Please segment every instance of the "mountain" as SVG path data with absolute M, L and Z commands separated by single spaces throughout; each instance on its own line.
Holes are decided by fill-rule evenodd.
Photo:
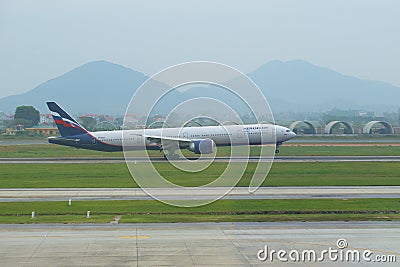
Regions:
M 273 112 L 292 111 L 322 111 L 334 108 L 345 109 L 363 109 L 371 111 L 395 111 L 399 108 L 400 88 L 383 82 L 364 80 L 344 75 L 329 69 L 316 66 L 304 61 L 297 60 L 288 62 L 272 61 L 263 65 L 254 71 L 248 74 L 260 88 L 271 105 Z M 94 61 L 76 68 L 60 76 L 46 82 L 23 94 L 11 96 L 0 99 L 0 111 L 13 112 L 18 105 L 33 105 L 44 113 L 48 113 L 45 102 L 51 100 L 57 101 L 74 114 L 91 113 L 123 114 L 132 96 L 136 90 L 148 77 L 144 74 L 119 65 L 104 61 Z M 233 103 L 240 103 L 232 97 L 225 96 L 223 91 L 211 87 L 201 90 L 194 87 L 183 92 L 175 91 L 165 98 L 164 102 L 160 103 L 158 110 L 162 112 L 192 97 L 200 97 L 203 93 L 208 97 L 213 97 Z
M 256 83 L 270 102 L 273 111 L 319 111 L 328 110 L 333 108 L 348 109 L 363 109 L 375 111 L 396 111 L 400 106 L 400 88 L 383 82 L 358 79 L 354 77 L 344 75 L 327 68 L 319 67 L 304 61 L 297 60 L 285 62 L 277 61 L 272 61 L 264 65 L 247 75 L 256 82 Z
M 72 70 L 58 77 L 43 83 L 31 90 L 23 94 L 11 96 L 0 99 L 0 110 L 13 112 L 18 105 L 32 105 L 44 113 L 49 113 L 45 102 L 51 100 L 56 101 L 75 114 L 86 113 L 93 113 L 124 114 L 126 108 L 132 95 L 136 90 L 148 77 L 141 73 L 122 66 L 105 61 L 95 61 L 83 65 Z

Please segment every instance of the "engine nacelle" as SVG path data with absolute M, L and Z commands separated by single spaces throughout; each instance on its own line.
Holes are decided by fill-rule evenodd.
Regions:
M 189 147 L 188 149 L 196 154 L 211 154 L 213 153 L 215 148 L 215 144 L 213 140 L 211 139 L 200 139 L 202 140 L 197 140 L 192 142 Z

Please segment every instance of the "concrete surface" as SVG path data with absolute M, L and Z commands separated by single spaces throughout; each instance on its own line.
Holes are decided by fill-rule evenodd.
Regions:
M 247 187 L 236 187 L 225 196 L 224 199 L 315 199 L 328 198 L 332 199 L 355 198 L 400 198 L 400 186 L 315 186 L 293 187 L 261 187 L 255 193 L 250 194 Z M 142 189 L 138 188 L 39 188 L 35 189 L 23 188 L 13 188 L 9 189 L 0 189 L 0 202 L 33 201 L 63 201 L 70 198 L 74 200 L 143 200 L 152 199 Z M 160 188 L 151 190 L 156 194 L 159 199 L 170 200 L 182 200 L 213 199 L 217 196 L 229 191 L 229 188 L 223 187 L 212 187 L 208 188 L 193 188 L 189 196 L 183 191 L 178 188 L 172 189 Z
M 0 229 L 0 248 L 1 266 L 256 266 L 285 266 L 292 265 L 294 261 L 282 262 L 276 258 L 260 261 L 256 255 L 268 245 L 268 250 L 285 250 L 289 253 L 292 249 L 301 252 L 305 250 L 315 250 L 318 256 L 322 250 L 331 248 L 346 251 L 350 249 L 360 251 L 371 250 L 370 259 L 374 260 L 377 255 L 393 256 L 398 263 L 382 263 L 378 266 L 397 266 L 400 259 L 400 224 L 392 222 L 315 222 L 311 223 L 292 222 L 288 223 L 235 223 L 151 224 L 101 225 L 2 225 Z M 300 266 L 342 266 L 351 264 L 340 260 L 332 261 L 326 254 L 323 262 L 316 262 L 296 262 Z M 365 262 L 362 258 L 355 266 L 376 266 L 375 262 Z M 341 238 L 345 239 L 347 247 L 338 249 L 337 242 Z

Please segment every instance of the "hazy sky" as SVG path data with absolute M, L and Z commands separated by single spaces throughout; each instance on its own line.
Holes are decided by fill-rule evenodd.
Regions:
M 362 0 L 317 0 L 235 1 L 231 0 L 195 1 L 154 1 L 150 0 L 136 1 L 105 1 L 39 0 L 32 1 L 0 0 L 0 97 L 24 92 L 47 80 L 62 74 L 86 62 L 103 59 L 126 66 L 150 75 L 170 65 L 193 60 L 209 60 L 228 64 L 244 72 L 249 72 L 272 59 L 284 60 L 303 59 L 314 64 L 331 68 L 342 73 L 368 79 L 382 80 L 400 87 L 400 0 L 378 0 L 374 1 Z

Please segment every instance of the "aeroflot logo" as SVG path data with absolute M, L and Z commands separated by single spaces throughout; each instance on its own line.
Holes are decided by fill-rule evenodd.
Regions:
M 54 117 L 54 122 L 55 120 L 56 124 L 60 124 L 64 126 L 65 127 L 81 128 L 78 125 L 71 121 L 65 120 L 67 119 L 58 118 Z
M 57 114 L 58 115 L 52 114 L 54 120 L 57 125 L 61 125 L 60 124 L 64 126 L 65 127 L 81 128 L 77 125 L 77 124 L 72 121 L 69 120 L 65 118 L 63 118 Z

